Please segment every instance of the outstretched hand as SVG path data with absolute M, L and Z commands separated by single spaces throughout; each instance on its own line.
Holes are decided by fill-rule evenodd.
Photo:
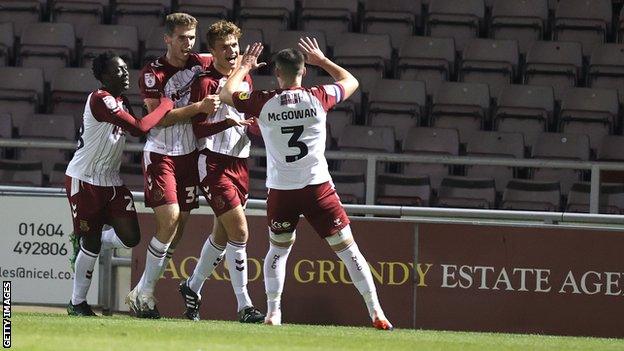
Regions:
M 263 45 L 257 41 L 250 46 L 247 46 L 241 60 L 241 66 L 247 66 L 251 70 L 257 69 L 266 65 L 266 63 L 262 62 L 258 63 L 257 61 L 263 49 Z
M 228 117 L 225 119 L 228 126 L 232 127 L 236 126 L 241 127 L 249 126 L 253 124 L 254 124 L 254 119 L 250 119 L 238 120 Z
M 305 38 L 301 38 L 298 44 L 304 53 L 306 57 L 306 63 L 311 65 L 318 66 L 323 62 L 326 58 L 323 52 L 321 51 L 316 38 L 311 38 L 307 37 Z

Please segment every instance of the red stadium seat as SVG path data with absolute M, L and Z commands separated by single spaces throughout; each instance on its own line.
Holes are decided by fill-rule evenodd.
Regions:
M 363 204 L 365 201 L 366 190 L 365 175 L 360 173 L 340 172 L 335 171 L 330 173 L 338 195 L 340 196 L 341 202 L 352 204 Z
M 426 34 L 435 37 L 449 37 L 454 39 L 456 47 L 459 52 L 463 51 L 467 43 L 473 38 L 477 38 L 482 28 L 485 15 L 485 5 L 483 0 L 431 0 L 429 7 L 429 15 L 426 22 Z
M 505 87 L 513 82 L 517 74 L 519 60 L 518 43 L 514 40 L 475 39 L 469 42 L 463 53 L 463 58 L 459 70 L 459 80 L 463 82 L 488 84 L 490 89 L 490 95 L 495 96 L 496 92 L 502 91 Z
M 494 179 L 488 178 L 478 178 L 460 177 L 457 176 L 453 177 L 446 177 L 442 179 L 441 185 L 438 194 L 437 206 L 446 207 L 473 208 L 486 209 L 495 208 L 496 196 L 495 183 Z
M 120 25 L 133 26 L 138 30 L 138 36 L 139 40 L 144 41 L 149 34 L 151 28 L 163 25 L 163 20 L 170 7 L 170 1 L 152 0 L 117 0 L 112 11 L 112 23 Z
M 620 102 L 624 102 L 624 44 L 609 44 L 601 45 L 595 48 L 591 57 L 588 70 L 588 79 L 587 83 L 588 87 L 596 88 L 615 89 L 619 91 Z
M 74 125 L 74 120 L 72 115 L 58 115 L 36 114 L 29 119 L 28 123 L 24 125 L 20 131 L 21 137 L 25 138 L 46 140 L 53 139 L 68 141 L 75 140 L 76 129 Z M 25 161 L 42 161 L 42 170 L 44 174 L 48 175 L 52 172 L 55 162 L 67 162 L 67 154 L 64 150 L 56 149 L 46 149 L 26 148 L 19 151 L 19 159 Z
M 410 129 L 403 143 L 403 150 L 405 154 L 428 155 L 444 155 L 457 156 L 459 153 L 459 137 L 457 129 L 416 127 Z M 407 163 L 403 165 L 403 174 L 410 176 L 429 176 L 432 189 L 438 189 L 443 178 L 449 175 L 449 166 L 438 163 Z
M 0 160 L 0 184 L 8 185 L 27 186 L 35 186 L 40 187 L 43 183 L 43 179 L 42 166 L 41 162 L 22 161 L 10 160 Z
M 394 130 L 396 141 L 400 145 L 411 127 L 419 125 L 421 118 L 425 115 L 426 99 L 425 85 L 423 82 L 398 80 L 382 79 L 377 82 L 369 97 L 367 123 L 372 126 L 385 126 L 392 127 Z
M 364 2 L 364 13 L 362 22 L 363 32 L 373 34 L 389 34 L 393 48 L 398 49 L 405 40 L 415 33 L 416 29 L 420 27 L 422 19 L 421 16 L 421 9 L 422 5 L 420 0 L 368 0 Z
M 18 121 L 24 116 L 28 116 L 38 111 L 40 103 L 43 102 L 44 84 L 42 69 L 36 68 L 8 67 L 0 67 L 0 98 L 0 113 L 8 113 L 12 115 L 14 123 L 19 125 Z
M 272 43 L 276 37 L 276 34 L 281 31 L 290 29 L 291 18 L 294 13 L 295 7 L 295 0 L 241 0 L 240 9 L 238 20 L 243 32 L 247 29 L 261 29 L 267 42 Z
M 608 135 L 603 138 L 600 146 L 597 151 L 596 159 L 599 161 L 624 161 L 624 153 L 621 151 L 624 150 L 624 136 L 614 135 Z
M 466 83 L 444 82 L 435 94 L 433 98 L 433 105 L 431 111 L 432 126 L 442 128 L 456 128 L 459 132 L 460 142 L 463 143 L 470 139 L 471 134 L 481 129 L 488 116 L 490 105 L 490 98 L 489 89 L 486 84 Z
M 520 159 L 524 158 L 524 136 L 520 133 L 493 132 L 487 131 L 480 131 L 473 134 L 466 147 L 466 156 L 476 156 Z M 494 179 L 497 191 L 502 192 L 505 188 L 509 180 L 513 179 L 515 175 L 514 167 L 501 166 L 473 165 L 475 166 L 466 165 L 466 175 L 473 178 L 480 177 L 485 174 Z
M 338 139 L 338 146 L 341 151 L 366 152 L 380 152 L 393 153 L 395 150 L 395 138 L 393 129 L 388 127 L 375 127 L 352 125 L 346 125 Z M 362 174 L 366 174 L 366 161 L 356 160 L 341 160 L 339 170 L 343 172 L 350 172 Z
M 146 64 L 165 54 L 167 50 L 166 44 L 163 38 L 165 34 L 165 26 L 160 26 L 158 27 L 153 27 L 150 32 L 145 42 L 145 48 L 141 62 L 141 66 Z M 195 47 L 199 47 L 198 40 L 196 40 Z
M 518 40 L 519 52 L 525 56 L 529 49 L 535 41 L 541 40 L 547 30 L 548 18 L 548 0 L 525 0 L 521 1 L 511 0 L 496 0 L 493 5 L 492 10 L 492 16 L 490 26 L 490 36 L 495 39 L 514 40 Z
M 585 161 L 589 161 L 590 157 L 590 147 L 588 135 L 581 134 L 543 133 L 538 136 L 537 141 L 532 150 L 532 158 L 541 159 L 555 159 Z M 570 169 L 538 168 L 533 170 L 533 179 L 541 181 L 560 181 L 562 193 L 567 194 L 573 183 L 579 181 L 581 174 L 578 170 Z
M 524 84 L 537 85 L 552 86 L 554 90 L 555 100 L 560 101 L 567 89 L 576 86 L 581 76 L 583 61 L 582 52 L 580 43 L 570 42 L 555 42 L 537 41 L 532 46 L 527 55 L 524 77 Z
M 376 182 L 377 186 L 376 199 L 376 204 L 381 205 L 423 206 L 429 206 L 432 192 L 430 181 L 428 176 L 413 176 L 398 174 L 391 174 L 387 173 L 378 175 Z
M 211 0 L 209 3 L 204 0 L 178 0 L 178 7 L 177 12 L 182 12 L 192 14 L 198 21 L 200 27 L 209 25 L 221 19 L 231 18 L 234 6 L 234 0 Z
M 76 125 L 82 125 L 82 117 L 86 101 L 89 94 L 100 87 L 100 83 L 94 78 L 91 69 L 85 68 L 60 68 L 57 72 L 51 83 L 51 112 L 57 114 L 73 114 Z
M 561 193 L 560 186 L 558 181 L 551 182 L 547 181 L 535 181 L 514 179 L 509 182 L 503 194 L 501 209 L 510 210 L 522 210 L 545 211 L 555 212 L 560 210 L 561 206 Z
M 525 146 L 530 148 L 534 145 L 539 134 L 546 131 L 553 119 L 554 103 L 554 96 L 553 89 L 549 87 L 522 85 L 509 85 L 502 92 L 498 100 L 498 105 L 494 115 L 494 125 L 496 130 L 507 132 L 518 132 L 524 134 Z
M 13 24 L 9 22 L 5 23 L 0 23 L 0 66 L 5 66 L 12 60 L 14 48 L 14 37 Z
M 610 0 L 560 0 L 555 13 L 555 18 L 553 26 L 553 40 L 562 41 L 575 41 L 582 44 L 583 56 L 590 56 L 595 47 L 605 42 L 612 30 L 612 4 Z
M 67 23 L 35 23 L 24 28 L 20 41 L 20 47 L 17 58 L 18 64 L 24 67 L 37 67 L 42 69 L 44 74 L 44 78 L 46 82 L 50 81 L 58 68 L 69 66 L 73 60 L 75 53 L 75 40 L 74 29 L 72 25 Z
M 455 72 L 455 46 L 453 38 L 437 38 L 413 36 L 404 41 L 399 50 L 397 70 L 397 75 L 400 79 L 407 80 L 419 80 L 425 82 L 427 93 L 431 95 L 438 90 L 441 82 L 450 80 Z
M 358 0 L 302 0 L 298 28 L 308 31 L 323 31 L 326 36 L 327 43 L 331 48 L 336 45 L 338 36 L 342 33 L 352 31 L 357 22 Z
M 560 131 L 566 133 L 580 133 L 589 135 L 591 149 L 596 150 L 605 136 L 612 133 L 615 129 L 619 112 L 619 104 L 617 91 L 608 89 L 572 88 L 568 89 L 562 101 L 559 124 L 560 124 Z
M 366 93 L 370 92 L 377 80 L 383 78 L 386 72 L 391 66 L 392 50 L 388 35 L 349 33 L 343 33 L 338 36 L 338 40 L 341 44 L 334 47 L 334 58 L 335 62 L 349 70 L 359 81 L 362 92 Z
M 80 54 L 79 60 L 82 67 L 91 67 L 92 60 L 100 53 L 107 50 L 112 50 L 125 60 L 129 68 L 134 66 L 139 57 L 139 44 L 137 30 L 135 26 L 116 25 L 94 25 L 89 27 L 88 32 L 84 39 L 82 51 Z
M 603 183 L 600 185 L 599 206 L 599 213 L 612 214 L 624 214 L 624 184 L 618 183 Z M 568 194 L 566 209 L 567 212 L 589 212 L 590 198 L 590 183 L 586 182 L 573 184 L 569 193 Z
M 14 32 L 17 36 L 21 36 L 23 29 L 29 25 L 40 21 L 43 12 L 42 5 L 46 3 L 38 0 L 0 0 L 0 23 L 10 22 L 13 23 L 14 28 Z
M 109 0 L 59 0 L 51 2 L 50 8 L 50 16 L 52 22 L 67 23 L 72 23 L 74 27 L 76 38 L 81 41 L 85 36 L 88 30 L 89 26 L 103 23 L 105 8 L 109 5 Z

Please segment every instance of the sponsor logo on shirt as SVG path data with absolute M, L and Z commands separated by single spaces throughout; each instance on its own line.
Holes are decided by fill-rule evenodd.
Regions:
M 239 97 L 238 95 L 239 100 L 248 100 L 250 97 L 250 93 L 248 92 L 243 92 L 239 93 Z

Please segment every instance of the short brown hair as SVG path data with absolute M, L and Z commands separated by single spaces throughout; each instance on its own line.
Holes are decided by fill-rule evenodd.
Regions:
M 198 21 L 192 16 L 188 14 L 184 13 L 173 13 L 166 16 L 165 23 L 165 32 L 170 36 L 172 35 L 176 27 L 180 26 L 183 27 L 196 28 Z
M 301 51 L 291 48 L 280 50 L 274 57 L 275 66 L 280 69 L 281 72 L 290 77 L 295 77 L 299 74 L 301 74 L 305 64 L 305 56 Z
M 216 41 L 220 39 L 223 40 L 227 38 L 228 36 L 233 35 L 236 39 L 240 39 L 242 33 L 239 27 L 238 27 L 233 23 L 229 21 L 225 20 L 220 20 L 209 27 L 206 35 L 208 44 L 209 47 L 213 48 Z

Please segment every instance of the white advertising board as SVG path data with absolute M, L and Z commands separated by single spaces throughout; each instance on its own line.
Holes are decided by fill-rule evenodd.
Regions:
M 71 297 L 73 280 L 73 275 L 69 260 L 72 254 L 72 248 L 69 237 L 72 232 L 72 223 L 67 198 L 61 197 L 14 196 L 0 196 L 0 280 L 12 282 L 12 298 L 14 303 L 55 304 L 67 304 Z M 87 300 L 92 304 L 97 304 L 98 292 L 98 264 L 96 264 Z

